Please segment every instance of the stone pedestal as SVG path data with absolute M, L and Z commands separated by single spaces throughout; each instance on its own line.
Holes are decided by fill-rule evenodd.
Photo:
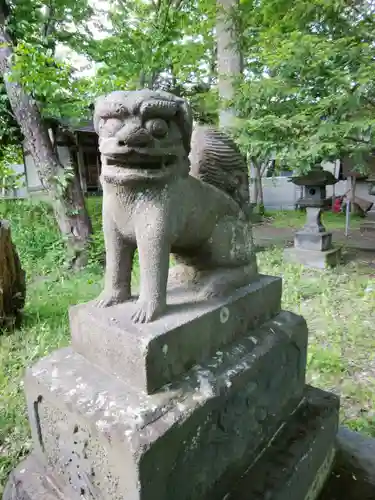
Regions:
M 336 266 L 341 261 L 341 249 L 332 247 L 332 234 L 326 230 L 321 220 L 321 207 L 306 207 L 306 214 L 307 218 L 305 226 L 300 231 L 296 232 L 294 239 L 294 248 L 289 248 L 284 250 L 284 258 L 287 262 L 298 263 L 302 264 L 308 267 L 324 269 L 324 268 Z
M 234 292 L 230 297 L 196 303 L 192 296 L 175 291 L 169 295 L 169 310 L 165 316 L 150 324 L 134 326 L 129 320 L 133 307 L 132 303 L 101 310 L 89 304 L 74 307 L 71 311 L 72 346 L 58 351 L 40 361 L 27 372 L 25 386 L 34 443 L 34 453 L 12 473 L 3 500 L 55 500 L 59 499 L 118 500 L 215 500 L 227 499 L 312 500 L 317 497 L 332 464 L 338 419 L 338 400 L 333 396 L 305 385 L 307 326 L 302 317 L 281 310 L 281 279 L 260 275 L 256 282 Z

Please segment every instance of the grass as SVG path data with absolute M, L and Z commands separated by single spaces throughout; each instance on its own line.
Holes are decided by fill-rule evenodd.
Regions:
M 271 226 L 278 228 L 296 228 L 301 227 L 305 224 L 306 216 L 305 212 L 299 210 L 281 211 L 267 211 L 266 216 L 269 220 Z M 325 226 L 328 230 L 340 229 L 344 229 L 346 222 L 345 214 L 339 214 L 327 211 L 323 213 L 322 219 Z M 351 215 L 350 220 L 350 228 L 359 228 L 364 219 L 356 215 Z
M 13 235 L 28 276 L 28 295 L 23 326 L 17 332 L 0 335 L 0 485 L 4 484 L 9 472 L 30 449 L 31 444 L 22 383 L 25 368 L 55 349 L 65 345 L 69 342 L 69 329 L 67 312 L 70 305 L 89 300 L 96 296 L 101 288 L 103 270 L 95 260 L 102 250 L 103 244 L 100 230 L 96 234 L 90 264 L 86 270 L 74 275 L 68 274 L 62 266 L 64 253 L 50 210 L 43 204 L 13 203 L 6 206 L 0 203 L 0 217 L 6 216 L 12 221 Z M 368 266 L 358 263 L 351 263 L 332 271 L 309 271 L 299 266 L 283 265 L 281 249 L 272 249 L 259 254 L 258 259 L 262 273 L 282 276 L 284 284 L 283 307 L 303 315 L 308 322 L 310 333 L 308 363 L 308 379 L 312 384 L 342 394 L 341 421 L 351 428 L 375 436 L 375 278 Z M 100 228 L 100 199 L 94 198 L 89 200 L 89 209 L 96 229 Z

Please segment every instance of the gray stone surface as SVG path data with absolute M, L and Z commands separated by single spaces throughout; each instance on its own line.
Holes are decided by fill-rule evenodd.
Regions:
M 339 430 L 337 438 L 337 449 L 335 465 L 329 481 L 326 486 L 319 500 L 375 500 L 375 439 L 369 437 L 350 430 L 342 426 Z
M 303 231 L 299 231 L 295 233 L 294 240 L 294 244 L 295 248 L 299 248 L 307 250 L 324 251 L 329 250 L 332 246 L 332 233 L 327 232 L 323 232 L 315 233 Z
M 205 364 L 194 368 L 179 383 L 153 395 L 148 395 L 102 372 L 69 348 L 59 351 L 37 363 L 28 373 L 25 382 L 29 408 L 29 415 L 37 457 L 46 458 L 55 479 L 69 499 L 70 491 L 85 491 L 88 499 L 118 500 L 146 500 L 158 498 L 165 500 L 202 500 L 214 486 L 218 492 L 225 493 L 226 482 L 219 486 L 226 476 L 243 472 L 300 402 L 304 387 L 307 343 L 307 327 L 302 317 L 283 312 L 244 338 L 219 351 Z
M 367 214 L 365 219 L 363 223 L 361 225 L 361 231 L 367 233 L 371 233 L 375 232 L 375 213 L 371 213 L 371 212 Z
M 258 457 L 251 469 L 238 480 L 238 471 L 228 471 L 224 481 L 213 487 L 209 493 L 198 500 L 270 500 L 316 500 L 325 479 L 329 474 L 334 456 L 334 442 L 338 419 L 338 400 L 332 395 L 307 386 L 303 402 L 269 444 L 264 453 Z M 47 471 L 34 456 L 31 456 L 14 471 L 8 484 L 3 500 L 79 500 L 72 492 L 63 494 L 51 477 L 47 475 Z M 185 484 L 194 482 L 194 476 L 188 474 L 177 487 L 173 500 L 184 498 Z M 367 500 L 374 497 L 349 497 L 345 494 L 336 500 Z M 168 497 L 162 497 L 155 491 L 155 495 L 143 497 L 163 500 Z M 85 491 L 86 499 L 98 498 Z M 133 496 L 129 495 L 120 499 L 132 500 Z M 327 497 L 323 500 L 335 500 Z M 226 488 L 227 494 L 222 493 Z M 113 496 L 113 499 L 121 497 Z
M 307 267 L 313 268 L 324 269 L 329 267 L 333 267 L 339 264 L 341 260 L 341 248 L 337 247 L 326 251 L 320 251 L 308 250 L 292 247 L 294 248 L 286 248 L 284 251 L 284 261 L 292 263 L 301 264 Z
M 18 467 L 12 472 L 9 478 L 3 494 L 3 500 L 78 500 L 79 497 L 62 497 L 61 491 L 56 483 L 52 480 L 43 464 L 32 454 L 26 460 L 22 461 Z
M 194 293 L 180 293 L 176 290 L 168 295 L 169 303 L 167 314 L 152 323 L 144 325 L 134 325 L 131 320 L 134 304 L 130 303 L 118 305 L 105 309 L 99 309 L 89 304 L 76 306 L 70 309 L 70 317 L 73 348 L 89 360 L 109 373 L 114 374 L 133 386 L 145 391 L 151 393 L 180 376 L 194 365 L 204 361 L 225 345 L 240 337 L 277 314 L 281 309 L 282 279 L 261 275 L 257 281 L 236 291 L 228 299 L 216 298 L 202 302 L 196 302 Z
M 166 295 L 170 253 L 175 253 L 180 264 L 186 266 L 186 272 L 176 274 L 186 286 L 201 284 L 207 297 L 225 293 L 251 282 L 257 275 L 257 270 L 250 217 L 248 211 L 248 179 L 247 166 L 234 143 L 225 134 L 206 127 L 198 131 L 192 143 L 192 113 L 186 101 L 166 92 L 146 90 L 127 92 L 118 91 L 98 99 L 95 109 L 94 120 L 99 139 L 102 162 L 103 208 L 103 225 L 106 253 L 105 287 L 97 302 L 97 307 L 108 307 L 131 299 L 131 275 L 134 252 L 138 249 L 140 272 L 140 294 L 131 319 L 136 323 L 149 323 L 165 313 Z M 190 162 L 194 163 L 189 176 Z
M 322 233 L 327 232 L 322 222 L 322 208 L 313 206 L 306 206 L 306 221 L 303 227 L 302 231 L 306 233 L 307 232 L 316 234 L 317 233 Z
M 335 437 L 338 425 L 339 399 L 333 395 L 314 388 L 308 387 L 305 394 L 306 400 L 299 408 L 252 468 L 242 478 L 232 492 L 225 497 L 226 500 L 315 500 L 323 488 L 325 480 L 330 474 L 335 454 Z M 348 499 L 344 495 L 340 500 Z

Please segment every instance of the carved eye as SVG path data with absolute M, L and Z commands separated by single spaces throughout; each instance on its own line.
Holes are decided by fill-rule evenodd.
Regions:
M 144 124 L 147 129 L 153 136 L 161 138 L 165 136 L 168 132 L 168 125 L 166 121 L 161 119 L 151 119 L 153 120 L 149 120 Z
M 101 135 L 109 137 L 110 137 L 116 134 L 117 131 L 122 127 L 122 123 L 120 119 L 114 118 L 102 118 L 99 123 L 100 136 Z

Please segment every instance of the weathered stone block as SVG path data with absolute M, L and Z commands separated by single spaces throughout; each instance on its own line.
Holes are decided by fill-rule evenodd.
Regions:
M 325 251 L 331 248 L 332 244 L 332 233 L 327 232 L 315 233 L 304 231 L 299 231 L 295 233 L 294 242 L 295 248 L 299 248 L 308 250 Z
M 89 303 L 71 308 L 70 317 L 73 348 L 87 359 L 108 372 L 124 380 L 129 384 L 149 393 L 153 392 L 187 371 L 195 364 L 200 363 L 212 356 L 217 350 L 241 336 L 278 313 L 281 307 L 282 279 L 268 276 L 260 276 L 259 280 L 234 292 L 229 298 L 219 298 L 198 302 L 193 294 L 181 294 L 177 291 L 169 295 L 169 309 L 168 314 L 151 323 L 142 325 L 133 323 L 131 319 L 134 303 L 128 303 L 101 310 Z
M 214 489 L 220 499 L 226 490 L 227 478 L 241 475 L 300 403 L 304 388 L 307 341 L 307 328 L 304 319 L 290 313 L 283 312 L 251 333 L 251 336 L 242 338 L 216 353 L 206 364 L 196 366 L 175 385 L 154 395 L 149 395 L 101 371 L 68 347 L 41 361 L 28 372 L 25 383 L 36 454 L 48 464 L 48 469 L 59 488 L 69 499 L 81 494 L 89 499 L 118 500 L 149 500 L 153 499 L 174 500 L 202 500 Z
M 375 439 L 357 432 L 354 432 L 342 426 L 338 431 L 337 440 L 337 450 L 334 468 L 330 477 L 319 500 L 333 500 L 337 499 L 354 500 L 371 500 L 375 499 Z
M 324 269 L 328 267 L 333 267 L 339 264 L 341 260 L 341 248 L 338 247 L 325 251 L 308 250 L 299 248 L 292 247 L 294 248 L 288 248 L 284 250 L 284 261 L 297 264 L 301 264 L 307 267 L 313 268 Z
M 302 403 L 270 443 L 266 450 L 240 480 L 229 485 L 225 500 L 315 500 L 332 466 L 335 448 L 334 444 L 338 418 L 338 397 L 307 386 Z M 65 496 L 48 474 L 47 469 L 33 456 L 29 456 L 12 474 L 6 489 L 3 500 L 74 500 L 80 498 L 71 494 Z M 180 498 L 186 484 L 194 481 L 194 477 L 188 474 L 176 492 L 175 500 Z M 221 488 L 218 492 L 213 489 L 203 500 L 222 500 Z M 369 500 L 374 498 L 358 496 L 349 498 Z M 154 499 L 165 499 L 155 492 Z M 336 497 L 323 497 L 329 500 L 334 500 Z M 347 498 L 345 494 L 336 498 Z M 96 498 L 88 495 L 84 498 Z M 217 458 L 216 454 L 211 460 Z M 132 497 L 122 497 L 127 499 Z
M 61 491 L 48 474 L 45 466 L 32 453 L 26 460 L 22 461 L 19 465 L 11 474 L 3 494 L 3 500 L 62 500 Z M 68 500 L 76 500 L 71 497 Z
M 339 399 L 332 394 L 307 386 L 305 396 L 305 400 L 256 463 L 249 470 L 231 493 L 226 496 L 226 500 L 315 500 L 319 495 L 326 479 L 329 475 L 334 462 L 335 452 L 335 440 L 339 417 Z

